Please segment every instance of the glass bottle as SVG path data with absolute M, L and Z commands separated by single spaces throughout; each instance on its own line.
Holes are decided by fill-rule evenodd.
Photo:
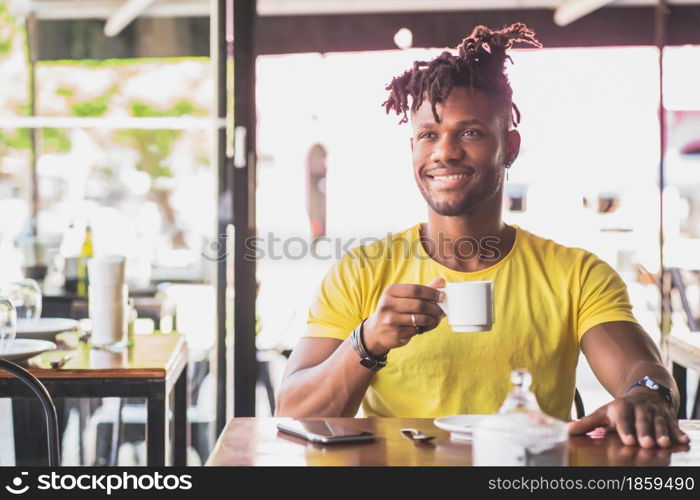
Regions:
M 86 296 L 88 291 L 89 280 L 87 266 L 87 261 L 93 257 L 93 252 L 92 231 L 89 225 L 86 225 L 85 236 L 78 261 L 78 274 L 77 293 L 82 296 Z
M 135 307 L 135 303 L 133 298 L 130 298 L 128 304 L 128 316 L 127 339 L 127 346 L 129 347 L 134 345 L 135 337 L 135 324 L 138 317 L 137 309 Z
M 473 433 L 472 460 L 474 465 L 497 466 L 559 466 L 566 465 L 568 461 L 568 451 L 567 447 L 568 435 L 566 423 L 542 412 L 535 395 L 529 388 L 532 382 L 532 375 L 525 369 L 516 369 L 511 374 L 512 390 L 507 396 L 498 413 L 482 420 L 475 427 Z

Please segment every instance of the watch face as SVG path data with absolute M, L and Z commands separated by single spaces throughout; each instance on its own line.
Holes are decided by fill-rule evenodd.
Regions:
M 649 377 L 647 376 L 642 379 L 631 386 L 632 387 L 637 386 L 641 386 L 657 391 L 665 398 L 669 405 L 669 407 L 673 408 L 673 396 L 670 390 L 666 387 L 658 383 Z
M 362 358 L 360 362 L 361 365 L 371 370 L 377 369 L 376 368 L 377 362 L 372 360 L 368 358 Z
M 658 384 L 650 378 L 649 377 L 645 377 L 644 382 L 645 386 L 649 388 L 654 390 L 658 390 L 659 388 Z
M 360 364 L 365 367 L 372 371 L 378 371 L 386 365 L 386 363 L 384 362 L 373 360 L 369 358 L 364 358 L 360 360 Z

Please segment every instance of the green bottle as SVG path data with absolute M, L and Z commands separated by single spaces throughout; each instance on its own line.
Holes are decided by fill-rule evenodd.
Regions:
M 87 296 L 89 281 L 87 265 L 88 260 L 93 257 L 93 252 L 92 231 L 89 225 L 86 225 L 85 237 L 78 260 L 78 276 L 77 293 L 81 296 Z

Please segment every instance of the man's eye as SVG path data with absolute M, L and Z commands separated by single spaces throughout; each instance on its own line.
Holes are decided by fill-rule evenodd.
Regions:
M 473 137 L 477 137 L 482 135 L 482 134 L 481 130 L 475 129 L 467 129 L 469 130 L 465 130 L 462 134 L 462 136 Z
M 427 133 L 423 133 L 419 134 L 419 139 L 430 138 L 434 137 L 434 133 L 430 132 L 425 132 Z

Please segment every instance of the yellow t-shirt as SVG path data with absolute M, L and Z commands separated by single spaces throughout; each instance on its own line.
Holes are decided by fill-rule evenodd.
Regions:
M 517 227 L 515 242 L 510 252 L 493 266 L 477 272 L 460 272 L 449 269 L 430 258 L 420 242 L 418 225 L 374 243 L 355 248 L 342 257 L 326 275 L 310 308 L 304 337 L 329 337 L 344 340 L 359 323 L 373 313 L 384 289 L 394 283 L 425 284 L 440 276 L 447 281 L 490 280 L 494 282 L 495 323 L 489 332 L 454 333 L 445 317 L 434 330 L 413 337 L 407 345 L 389 351 L 387 366 L 375 375 L 362 402 L 366 416 L 433 417 L 454 414 L 485 414 L 496 413 L 510 389 L 510 372 L 516 368 L 526 368 L 533 376 L 532 387 L 544 412 L 562 419 L 569 419 L 575 388 L 575 372 L 582 335 L 593 326 L 610 321 L 635 322 L 625 284 L 612 268 L 593 254 L 582 249 L 566 247 Z

